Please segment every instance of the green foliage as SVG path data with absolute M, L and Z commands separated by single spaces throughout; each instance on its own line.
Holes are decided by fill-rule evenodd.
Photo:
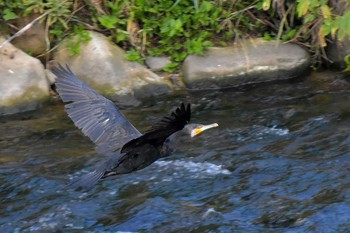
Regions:
M 118 19 L 118 18 L 112 16 L 104 15 L 102 16 L 100 16 L 97 18 L 98 20 L 101 24 L 103 26 L 108 29 L 110 29 L 115 28 L 115 27 L 119 20 Z
M 309 47 L 314 59 L 314 64 L 321 64 L 323 58 L 327 60 L 324 49 L 327 45 L 327 37 L 337 38 L 341 40 L 350 35 L 350 11 L 345 11 L 343 15 L 336 15 L 328 0 L 298 0 L 292 3 L 286 4 L 281 0 L 275 1 L 275 8 L 271 8 L 271 0 L 261 0 L 258 5 L 262 9 L 266 11 L 274 18 L 276 18 L 276 11 L 282 20 L 276 22 L 280 25 L 277 25 L 278 29 L 275 39 L 281 39 L 285 41 L 294 41 Z M 264 36 L 268 38 L 274 37 L 272 35 Z
M 97 16 L 97 18 L 100 24 L 104 27 L 108 29 L 114 29 L 122 27 L 125 27 L 126 23 L 126 21 L 125 16 L 123 10 L 125 6 L 126 8 L 127 1 L 109 1 L 106 3 L 106 7 L 110 10 L 110 14 Z
M 193 4 L 196 10 L 197 11 L 198 11 L 199 1 L 200 0 L 193 0 Z M 175 6 L 182 0 L 177 0 L 174 4 L 173 6 Z
M 5 9 L 3 12 L 3 19 L 6 21 L 18 18 L 18 17 L 14 12 L 9 9 Z
M 163 69 L 163 70 L 167 72 L 172 72 L 173 71 L 178 67 L 179 63 L 177 62 L 173 62 L 169 64 Z
M 48 38 L 53 45 L 61 42 L 65 37 L 73 35 L 67 45 L 72 55 L 79 53 L 81 44 L 89 40 L 89 35 L 85 30 L 95 30 L 103 33 L 120 46 L 127 50 L 126 59 L 142 62 L 145 56 L 168 55 L 173 62 L 164 69 L 169 72 L 174 70 L 190 54 L 202 55 L 206 47 L 216 45 L 226 45 L 245 37 L 263 37 L 268 40 L 275 40 L 291 41 L 302 44 L 312 52 L 315 64 L 320 63 L 325 56 L 324 48 L 327 44 L 327 37 L 336 37 L 343 39 L 350 34 L 350 10 L 338 16 L 327 0 L 299 0 L 295 1 L 275 0 L 259 0 L 251 1 L 237 0 L 233 1 L 195 0 L 127 0 L 93 1 L 51 0 L 0 0 L 0 21 L 10 24 L 12 20 L 35 13 L 39 15 L 46 15 L 46 23 L 49 29 Z M 350 69 L 349 57 L 344 58 Z
M 71 54 L 76 54 L 80 52 L 80 45 L 90 39 L 89 35 L 84 29 L 81 25 L 72 24 L 70 20 L 75 16 L 72 15 L 73 7 L 73 2 L 68 0 L 63 1 L 61 0 L 30 0 L 22 1 L 24 0 L 4 1 L 0 1 L 0 10 L 4 8 L 3 20 L 8 21 L 33 14 L 42 15 L 46 15 L 46 24 L 49 29 L 48 37 L 50 41 L 60 42 L 64 37 L 71 34 L 75 35 L 73 39 L 69 39 L 67 45 L 69 49 Z
M 5 0 L 0 0 L 0 12 L 2 12 L 2 14 L 0 14 L 0 23 L 1 21 L 2 20 L 7 21 L 15 19 L 19 17 L 16 11 L 20 10 L 18 9 L 23 9 L 24 7 L 23 3 L 20 1 L 14 1 L 10 2 Z
M 344 57 L 344 61 L 346 65 L 346 68 L 342 71 L 348 73 L 350 72 L 350 54 L 349 54 Z
M 91 39 L 90 34 L 81 26 L 77 25 L 75 26 L 74 27 L 74 36 L 68 39 L 66 45 L 71 55 L 75 55 L 80 54 L 81 50 L 81 46 L 82 44 L 87 42 Z
M 226 44 L 234 35 L 237 39 L 247 31 L 255 29 L 257 24 L 255 18 L 253 23 L 245 13 L 244 8 L 253 6 L 246 1 L 238 0 L 234 4 L 226 1 L 196 0 L 178 0 L 174 1 L 164 0 L 121 0 L 94 2 L 90 1 L 82 2 L 75 2 L 68 0 L 18 0 L 8 1 L 0 0 L 0 7 L 7 8 L 2 17 L 7 21 L 33 13 L 46 14 L 49 31 L 48 35 L 51 42 L 58 43 L 68 35 L 75 35 L 68 40 L 67 45 L 72 55 L 79 53 L 81 44 L 89 40 L 83 29 L 88 27 L 106 34 L 114 41 L 129 51 L 126 55 L 127 59 L 142 62 L 145 56 L 168 55 L 173 62 L 164 69 L 168 71 L 175 69 L 190 54 L 203 54 L 206 47 L 216 44 Z M 243 14 L 235 14 L 234 10 L 243 10 Z M 78 9 L 84 9 L 81 15 Z M 78 4 L 91 4 L 83 6 Z
M 3 11 L 4 13 L 2 17 L 6 21 L 29 15 L 34 13 L 41 14 L 48 12 L 49 22 L 50 27 L 58 21 L 67 28 L 68 28 L 65 18 L 70 17 L 71 13 L 72 1 L 50 0 L 28 0 L 24 1 L 20 0 L 8 1 L 0 1 L 0 9 L 4 9 Z
M 169 55 L 174 62 L 166 68 L 168 70 L 176 68 L 177 64 L 185 59 L 188 54 L 203 54 L 205 47 L 211 46 L 210 38 L 216 33 L 220 33 L 222 29 L 221 23 L 221 18 L 227 15 L 220 6 L 210 1 L 193 1 L 185 0 L 173 2 L 166 0 L 156 0 L 152 1 L 136 0 L 132 2 L 124 0 L 124 1 L 109 2 L 106 6 L 109 13 L 97 17 L 98 21 L 102 27 L 110 29 L 111 36 L 115 42 L 126 42 L 134 48 L 125 56 L 129 59 L 141 61 L 145 56 Z
M 188 54 L 203 54 L 204 48 L 213 45 L 209 40 L 214 33 L 219 33 L 222 29 L 221 25 L 219 24 L 221 17 L 225 17 L 225 12 L 219 7 L 208 1 L 202 1 L 197 10 L 187 1 L 180 1 L 177 5 L 173 6 L 169 12 L 167 5 L 157 8 L 158 15 L 151 14 L 147 14 L 147 11 L 140 11 L 135 15 L 140 15 L 140 19 L 145 15 L 144 25 L 149 28 L 145 33 L 151 37 L 159 38 L 159 40 L 152 40 L 153 47 L 152 45 L 148 52 L 153 55 L 166 54 L 170 55 L 173 61 L 180 62 L 185 59 Z M 168 70 L 176 67 L 174 62 L 172 65 L 167 67 Z M 163 20 L 156 20 L 160 18 Z M 164 1 L 159 1 L 160 3 Z
M 133 61 L 142 62 L 143 60 L 142 56 L 140 54 L 137 50 L 134 49 L 130 49 L 132 50 L 127 51 L 125 55 L 126 59 L 130 61 Z
M 340 40 L 342 40 L 346 37 L 344 36 L 350 36 L 350 11 L 348 11 L 344 13 L 344 15 L 336 17 L 334 21 L 332 30 L 338 30 L 338 36 Z

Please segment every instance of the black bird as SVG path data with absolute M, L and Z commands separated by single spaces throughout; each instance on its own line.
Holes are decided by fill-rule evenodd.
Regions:
M 128 173 L 145 168 L 160 158 L 167 156 L 176 149 L 176 147 L 191 138 L 210 128 L 217 127 L 217 123 L 208 125 L 196 124 L 189 124 L 191 113 L 190 104 L 186 105 L 182 104 L 169 116 L 164 117 L 161 121 L 144 134 L 140 133 L 127 119 L 119 110 L 113 102 L 99 94 L 83 82 L 77 78 L 67 65 L 65 69 L 61 64 L 51 69 L 57 78 L 55 83 L 57 91 L 64 102 L 70 102 L 65 105 L 66 111 L 77 127 L 96 144 L 96 151 L 102 154 L 109 155 L 109 158 L 97 165 L 95 170 L 73 181 L 69 186 L 76 188 L 79 187 L 88 188 L 92 186 L 100 179 L 115 175 Z

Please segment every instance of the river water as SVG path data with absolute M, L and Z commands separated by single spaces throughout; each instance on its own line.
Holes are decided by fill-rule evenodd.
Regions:
M 269 85 L 247 91 L 227 90 L 222 91 L 180 92 L 168 97 L 145 101 L 142 107 L 122 110 L 136 127 L 143 131 L 182 102 L 191 102 L 193 106 L 192 122 L 211 123 L 217 122 L 220 126 L 210 130 L 191 140 L 172 156 L 159 161 L 144 169 L 131 174 L 117 176 L 104 180 L 88 191 L 65 190 L 65 185 L 72 179 L 90 171 L 94 164 L 104 158 L 94 152 L 93 144 L 77 130 L 64 111 L 61 103 L 55 102 L 39 111 L 0 118 L 0 232 L 199 232 L 350 232 L 350 90 L 348 82 L 344 79 L 319 77 L 294 83 Z

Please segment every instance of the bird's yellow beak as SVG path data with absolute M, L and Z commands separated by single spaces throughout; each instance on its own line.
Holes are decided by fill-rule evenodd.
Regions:
M 220 126 L 216 123 L 212 123 L 214 124 L 204 125 L 202 125 L 192 130 L 191 135 L 191 137 L 193 137 L 201 133 L 206 130 L 212 128 Z

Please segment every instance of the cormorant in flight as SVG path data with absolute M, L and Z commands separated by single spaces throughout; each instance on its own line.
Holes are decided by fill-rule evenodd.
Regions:
M 75 76 L 68 66 L 65 67 L 58 65 L 51 70 L 57 76 L 56 83 L 57 91 L 64 102 L 68 102 L 65 106 L 66 111 L 77 127 L 96 144 L 96 151 L 102 154 L 110 155 L 107 159 L 96 166 L 95 170 L 73 181 L 69 186 L 88 188 L 94 185 L 98 180 L 115 175 L 128 173 L 145 168 L 160 158 L 167 156 L 176 149 L 176 147 L 191 138 L 210 128 L 217 127 L 217 123 L 208 125 L 196 124 L 190 124 L 191 111 L 190 104 L 186 105 L 182 103 L 170 116 L 165 117 L 144 134 L 140 133 L 127 119 L 119 110 L 113 102 L 99 94 Z

